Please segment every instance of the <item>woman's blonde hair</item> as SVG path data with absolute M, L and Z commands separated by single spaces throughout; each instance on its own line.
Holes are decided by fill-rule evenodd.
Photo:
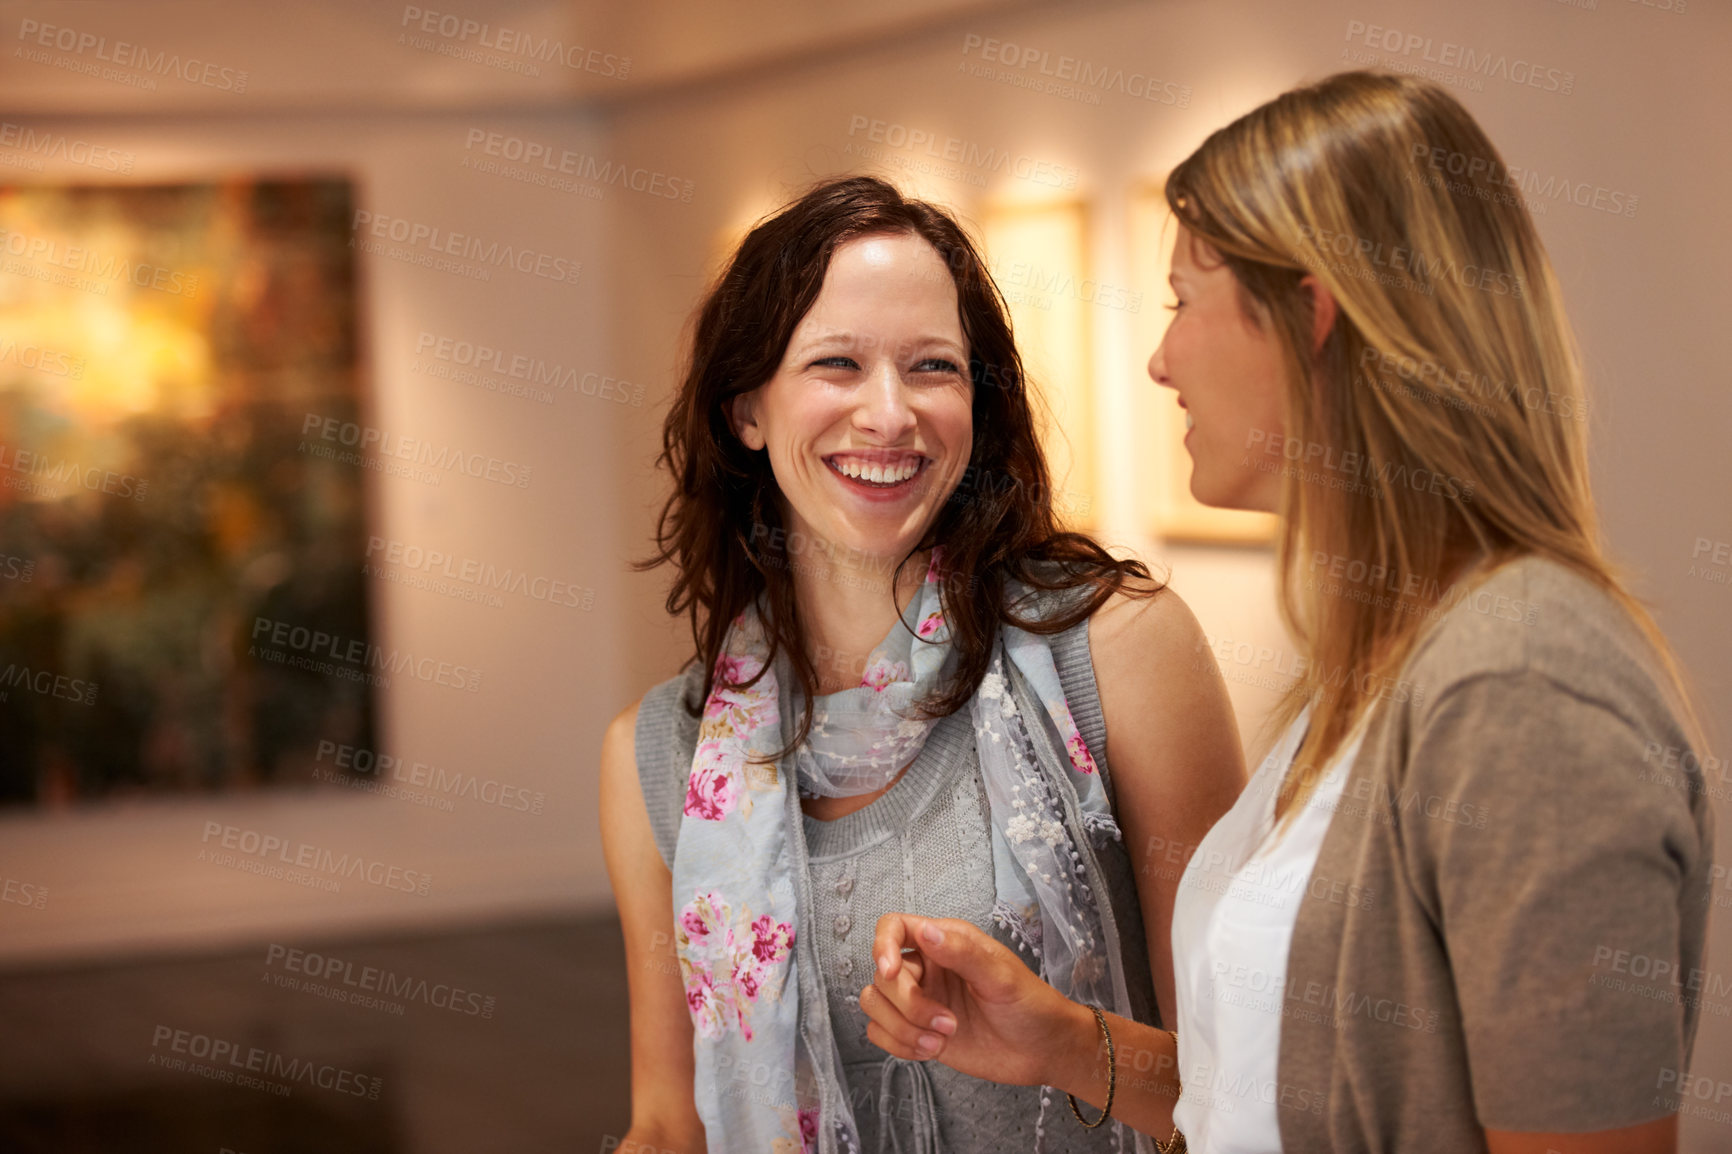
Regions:
M 1585 407 L 1580 359 L 1549 260 L 1501 157 L 1470 114 L 1440 86 L 1410 77 L 1355 71 L 1287 92 L 1214 133 L 1169 176 L 1165 195 L 1179 222 L 1234 273 L 1247 316 L 1276 335 L 1287 367 L 1286 429 L 1251 435 L 1250 451 L 1281 472 L 1280 610 L 1308 657 L 1304 674 L 1274 712 L 1270 725 L 1284 728 L 1311 702 L 1310 729 L 1277 798 L 1278 813 L 1290 814 L 1374 703 L 1403 695 L 1397 676 L 1427 624 L 1472 584 L 1518 555 L 1548 556 L 1587 578 L 1621 603 L 1648 636 L 1694 732 L 1697 727 L 1679 665 L 1649 614 L 1631 597 L 1603 552 L 1588 478 Z M 1313 274 L 1337 301 L 1336 323 L 1314 354 L 1312 297 L 1298 283 Z M 1321 568 L 1359 575 L 1366 597 L 1326 593 L 1327 580 L 1304 579 Z

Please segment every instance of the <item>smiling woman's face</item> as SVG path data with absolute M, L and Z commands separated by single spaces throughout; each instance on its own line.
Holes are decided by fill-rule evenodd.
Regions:
M 1246 315 L 1233 273 L 1204 245 L 1193 242 L 1193 234 L 1180 225 L 1172 259 L 1170 280 L 1177 309 L 1147 369 L 1156 384 L 1176 390 L 1190 425 L 1183 441 L 1193 461 L 1190 489 L 1198 501 L 1216 507 L 1270 511 L 1278 509 L 1281 479 L 1277 471 L 1258 471 L 1253 461 L 1282 463 L 1263 452 L 1261 446 L 1278 442 L 1285 425 L 1283 402 L 1285 368 L 1278 339 Z
M 972 450 L 972 400 L 968 345 L 962 333 L 956 289 L 942 258 L 928 242 L 911 234 L 875 234 L 849 240 L 835 248 L 816 302 L 796 326 L 777 372 L 763 386 L 734 398 L 731 422 L 746 447 L 766 451 L 786 507 L 787 529 L 872 558 L 899 560 L 917 544 L 964 473 Z

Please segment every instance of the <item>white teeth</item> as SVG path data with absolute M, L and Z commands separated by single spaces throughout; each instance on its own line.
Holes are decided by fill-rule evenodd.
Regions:
M 1194 424 L 1193 416 L 1186 410 L 1185 417 L 1186 429 L 1188 430 L 1192 428 Z
M 844 475 L 877 484 L 894 484 L 906 481 L 919 471 L 921 463 L 917 458 L 898 466 L 888 466 L 877 463 L 864 463 L 846 459 L 835 459 L 832 466 Z

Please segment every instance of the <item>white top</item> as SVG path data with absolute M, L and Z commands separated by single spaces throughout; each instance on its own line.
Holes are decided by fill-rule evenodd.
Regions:
M 1365 734 L 1363 725 L 1344 745 L 1289 826 L 1273 843 L 1274 801 L 1309 721 L 1309 706 L 1277 742 L 1232 808 L 1210 829 L 1185 869 L 1176 900 L 1172 932 L 1177 1007 L 1178 1063 L 1181 1093 L 1173 1118 L 1195 1154 L 1279 1154 L 1277 1066 L 1288 951 L 1299 905 L 1344 785 Z

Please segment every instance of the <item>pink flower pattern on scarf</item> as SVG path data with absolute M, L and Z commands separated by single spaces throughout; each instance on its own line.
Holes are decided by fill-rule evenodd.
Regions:
M 717 1039 L 736 1023 L 745 1041 L 754 1038 L 750 1022 L 750 1007 L 767 993 L 778 995 L 794 940 L 794 926 L 764 915 L 752 920 L 747 909 L 731 920 L 731 907 L 720 892 L 700 893 L 682 909 L 677 921 L 679 953 L 688 1009 L 698 1032 L 704 1038 Z
M 900 661 L 892 661 L 883 657 L 877 657 L 865 668 L 860 684 L 881 692 L 889 685 L 897 681 L 909 679 L 909 671 L 906 664 Z
M 688 1009 L 698 1037 L 705 1043 L 726 1046 L 730 1037 L 753 1042 L 752 1010 L 764 1001 L 779 1002 L 793 973 L 795 920 L 779 921 L 771 914 L 754 915 L 747 903 L 761 901 L 762 895 L 726 892 L 700 884 L 675 919 L 677 951 Z M 763 675 L 762 634 L 744 611 L 734 621 L 724 653 L 717 659 L 711 693 L 705 704 L 683 809 L 684 816 L 706 823 L 750 822 L 753 803 L 748 797 L 746 762 L 752 748 L 777 735 L 781 723 L 774 678 Z M 1043 690 L 1042 699 L 1064 745 L 1072 769 L 1080 775 L 1097 776 L 1098 768 L 1061 693 L 1055 697 Z M 796 1132 L 800 1154 L 816 1154 L 822 1118 L 817 1106 L 781 1112 L 782 1136 L 772 1143 L 777 1152 L 792 1151 Z M 859 684 L 878 693 L 912 679 L 908 663 L 878 652 L 867 664 Z M 947 626 L 942 610 L 932 610 L 919 620 L 914 634 L 922 640 L 941 646 Z M 942 581 L 941 549 L 934 549 L 927 582 Z M 765 788 L 754 778 L 751 790 Z M 758 683 L 748 688 L 741 685 L 756 678 Z
M 774 695 L 765 689 L 763 679 L 748 689 L 739 686 L 762 671 L 763 661 L 751 657 L 724 653 L 717 660 L 714 686 L 706 707 L 682 813 L 708 821 L 720 821 L 733 811 L 742 794 L 742 766 L 751 734 L 756 728 L 779 724 L 779 709 Z

